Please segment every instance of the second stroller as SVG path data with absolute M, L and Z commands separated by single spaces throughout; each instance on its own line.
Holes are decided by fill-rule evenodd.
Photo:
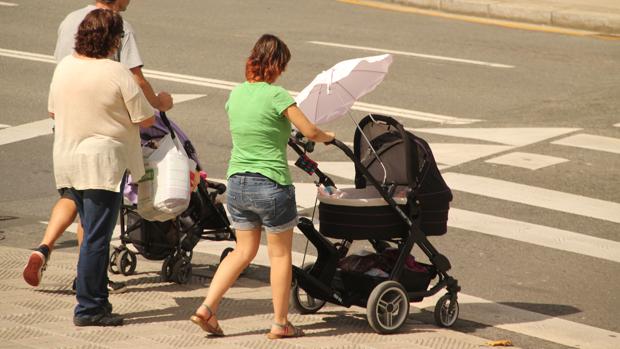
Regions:
M 135 201 L 136 190 L 135 184 L 129 183 L 125 189 L 125 203 L 121 206 L 120 223 L 120 246 L 115 247 L 110 257 L 109 270 L 113 273 L 127 275 L 134 274 L 137 264 L 136 253 L 128 248 L 127 244 L 132 244 L 137 253 L 150 260 L 162 260 L 161 277 L 163 281 L 170 281 L 182 284 L 188 282 L 191 275 L 193 249 L 201 239 L 218 240 L 236 240 L 235 233 L 231 227 L 223 206 L 216 198 L 227 190 L 224 184 L 209 181 L 201 176 L 196 190 L 192 192 L 189 207 L 178 216 L 163 222 L 146 220 L 138 213 Z M 182 130 L 167 118 L 166 113 L 160 113 L 156 118 L 155 126 L 141 130 L 141 139 L 143 146 L 170 133 L 172 137 L 178 137 L 188 157 L 197 164 L 197 171 L 201 170 L 200 162 L 194 147 Z M 224 250 L 222 259 L 228 251 Z

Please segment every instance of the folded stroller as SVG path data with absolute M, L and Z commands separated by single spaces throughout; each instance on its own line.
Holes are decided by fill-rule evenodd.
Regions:
M 355 164 L 355 188 L 337 190 L 338 195 L 328 195 L 334 182 L 314 165 L 304 169 L 319 176 L 318 184 L 328 188 L 318 192 L 319 232 L 310 220 L 302 217 L 298 227 L 316 248 L 318 255 L 315 263 L 293 268 L 294 282 L 291 293 L 292 305 L 302 314 L 315 313 L 327 302 L 348 307 L 353 305 L 365 307 L 369 324 L 377 333 L 392 333 L 398 331 L 408 318 L 410 302 L 419 301 L 446 288 L 448 292 L 437 301 L 434 315 L 436 323 L 443 327 L 452 326 L 458 317 L 457 295 L 460 290 L 457 280 L 446 274 L 451 267 L 449 260 L 432 246 L 426 236 L 446 234 L 447 228 L 447 216 L 452 195 L 438 170 L 428 143 L 404 129 L 402 125 L 389 116 L 368 115 L 359 123 L 354 138 L 354 151 L 338 140 L 331 142 L 343 151 Z M 375 250 L 377 256 L 392 256 L 392 259 L 381 259 L 389 262 L 383 275 L 345 270 L 343 264 L 353 240 L 368 240 Z M 410 267 L 412 247 L 416 244 L 430 260 L 430 264 L 416 263 L 415 268 Z M 292 139 L 288 144 L 301 155 L 300 164 L 312 163 Z M 430 282 L 436 278 L 436 284 L 429 288 Z
M 226 191 L 225 184 L 212 182 L 201 177 L 197 189 L 192 193 L 188 208 L 174 219 L 162 222 L 143 219 L 137 212 L 136 199 L 136 183 L 128 183 L 125 188 L 125 201 L 121 208 L 120 221 L 120 246 L 115 248 L 111 254 L 109 266 L 110 273 L 129 275 L 134 273 L 137 265 L 136 253 L 127 248 L 127 244 L 132 244 L 139 254 L 150 260 L 163 260 L 161 271 L 162 280 L 184 284 L 190 279 L 192 267 L 191 262 L 193 249 L 200 239 L 219 240 L 235 240 L 235 232 L 231 227 L 223 205 L 215 199 Z M 180 128 L 169 120 L 163 112 L 156 116 L 156 123 L 152 127 L 141 129 L 141 139 L 143 146 L 157 140 L 170 133 L 173 138 L 178 137 L 186 153 L 197 165 L 197 171 L 201 170 L 200 162 L 192 144 Z M 224 250 L 221 259 L 230 251 Z

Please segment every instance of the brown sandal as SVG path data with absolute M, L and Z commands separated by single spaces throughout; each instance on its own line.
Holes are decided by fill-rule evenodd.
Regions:
M 276 339 L 295 338 L 304 336 L 305 335 L 304 331 L 293 326 L 288 320 L 286 324 L 282 324 L 274 323 L 274 325 L 284 330 L 284 333 L 278 334 L 271 332 L 267 332 L 267 339 Z
M 205 304 L 200 305 L 205 307 L 209 313 L 209 314 L 206 318 L 198 314 L 195 314 L 190 317 L 190 321 L 195 324 L 199 326 L 204 331 L 209 333 L 210 335 L 220 337 L 224 336 L 224 333 L 219 324 L 219 322 L 215 327 L 207 322 L 215 315 L 209 306 Z

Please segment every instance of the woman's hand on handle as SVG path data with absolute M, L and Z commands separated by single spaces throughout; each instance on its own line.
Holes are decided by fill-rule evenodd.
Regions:
M 335 133 L 331 131 L 327 131 L 324 133 L 332 138 L 329 140 L 324 142 L 325 145 L 328 145 L 332 143 L 335 139 Z
M 326 143 L 331 142 L 335 138 L 335 134 L 332 132 L 326 132 L 321 130 L 308 119 L 298 106 L 294 104 L 285 109 L 283 113 L 286 118 L 307 138 L 313 141 Z

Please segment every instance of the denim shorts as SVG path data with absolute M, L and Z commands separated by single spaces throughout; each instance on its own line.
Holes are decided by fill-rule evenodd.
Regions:
M 262 175 L 253 173 L 241 173 L 232 175 L 228 180 L 227 197 L 227 207 L 232 220 L 232 226 L 239 230 L 251 230 L 263 226 L 268 233 L 276 233 L 288 230 L 296 226 L 298 221 L 295 197 L 295 189 L 293 185 L 281 185 Z

